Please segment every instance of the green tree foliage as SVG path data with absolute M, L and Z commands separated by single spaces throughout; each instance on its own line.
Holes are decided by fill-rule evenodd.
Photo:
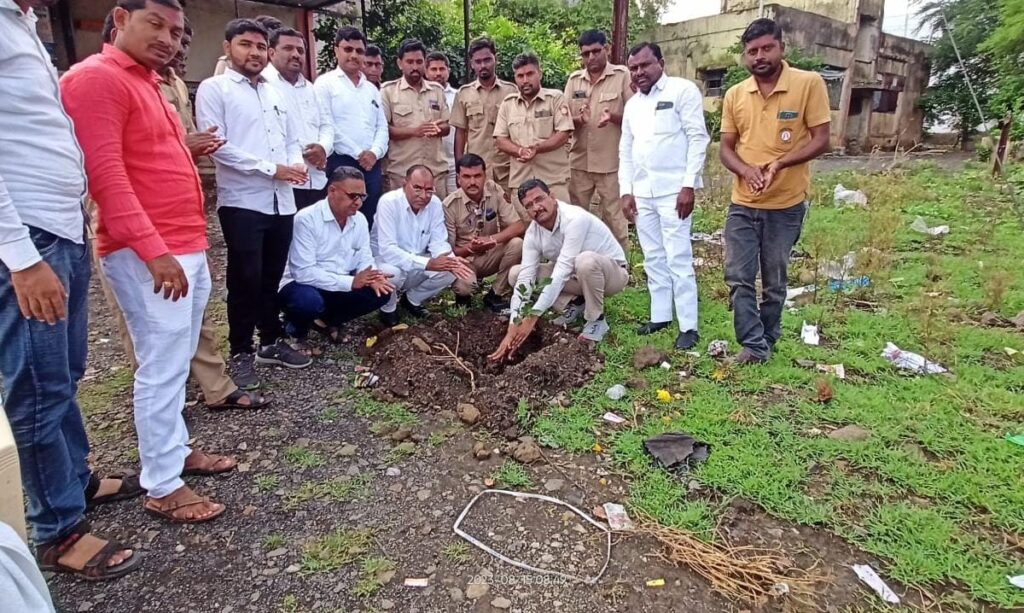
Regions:
M 499 52 L 498 75 L 508 80 L 512 78 L 511 64 L 515 56 L 524 52 L 534 52 L 541 60 L 544 87 L 562 88 L 568 74 L 579 67 L 577 38 L 582 31 L 593 28 L 603 29 L 611 37 L 612 5 L 611 0 L 478 0 L 471 3 L 470 38 L 486 34 L 494 39 Z M 397 78 L 399 74 L 395 61 L 395 53 L 402 39 L 411 37 L 420 38 L 429 48 L 444 52 L 449 57 L 452 83 L 456 86 L 471 79 L 465 68 L 462 1 L 458 0 L 383 0 L 368 5 L 365 26 L 366 35 L 385 51 L 385 79 Z M 668 0 L 631 0 L 629 41 L 637 41 L 641 35 L 655 25 Z M 332 43 L 338 20 L 326 20 L 316 29 L 317 40 Z M 328 49 L 321 53 L 320 69 L 334 67 L 333 52 Z
M 1024 48 L 1024 0 L 928 0 L 920 5 L 918 14 L 924 26 L 937 34 L 934 41 L 935 51 L 932 60 L 932 84 L 919 102 L 928 120 L 950 122 L 957 130 L 964 145 L 982 119 L 977 110 L 979 104 L 987 119 L 998 118 L 1011 111 L 1015 113 L 1017 136 L 1021 134 L 1021 118 L 1024 102 L 1024 67 L 1022 63 Z M 978 101 L 977 106 L 967 84 L 969 80 Z M 957 60 L 957 49 L 963 61 Z

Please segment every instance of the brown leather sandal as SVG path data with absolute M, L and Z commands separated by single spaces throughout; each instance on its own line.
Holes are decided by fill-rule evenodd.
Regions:
M 238 389 L 233 392 L 219 403 L 213 404 L 207 404 L 207 408 L 212 411 L 221 411 L 234 409 L 245 410 L 253 410 L 263 408 L 269 405 L 270 401 L 260 393 Z M 249 404 L 245 404 L 238 402 L 244 398 L 248 398 Z
M 200 496 L 190 489 L 186 493 L 180 494 L 176 500 L 169 500 L 165 502 L 158 502 L 155 498 L 147 497 L 144 502 L 143 507 L 146 512 L 169 522 L 179 524 L 188 524 L 201 523 L 213 520 L 223 514 L 226 510 L 226 506 L 220 503 L 215 503 L 207 496 Z M 175 511 L 190 507 L 210 503 L 220 506 L 218 510 L 207 516 L 199 518 L 188 518 L 175 515 Z M 166 500 L 174 496 L 183 489 L 188 489 L 184 486 L 162 500 Z
M 87 581 L 99 581 L 119 578 L 139 568 L 142 563 L 142 555 L 134 552 L 121 563 L 111 566 L 108 563 L 112 556 L 129 549 L 116 541 L 103 539 L 91 534 L 88 522 L 82 519 L 75 527 L 70 534 L 54 541 L 37 546 L 36 557 L 40 569 L 44 571 L 59 572 L 73 574 Z
M 93 473 L 90 478 L 85 490 L 86 508 L 87 512 L 99 505 L 134 498 L 146 493 L 139 483 L 139 477 L 135 475 L 117 475 L 113 474 L 102 478 Z M 96 495 L 100 489 L 102 479 L 114 479 L 122 481 L 119 488 L 112 493 L 101 495 Z
M 234 458 L 227 456 L 207 453 L 199 450 L 193 450 L 188 458 L 186 458 L 186 465 L 181 474 L 183 476 L 206 476 L 228 472 L 236 468 L 237 462 Z M 190 468 L 188 465 L 188 460 L 196 455 L 199 459 Z

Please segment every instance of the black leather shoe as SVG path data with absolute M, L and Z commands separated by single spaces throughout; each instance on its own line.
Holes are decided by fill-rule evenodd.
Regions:
M 504 298 L 496 294 L 492 291 L 490 291 L 484 296 L 483 301 L 484 305 L 494 313 L 500 313 L 505 310 L 510 308 L 510 302 Z
M 671 322 L 649 322 L 637 328 L 636 333 L 639 335 L 649 335 L 664 329 L 668 327 Z
M 387 327 L 393 327 L 399 323 L 399 316 L 397 310 L 389 313 L 388 312 L 380 311 L 379 314 L 380 321 Z
M 690 330 L 688 331 L 680 332 L 677 337 L 674 345 L 675 349 L 682 350 L 689 350 L 696 346 L 699 341 L 699 333 L 695 330 Z
M 414 317 L 421 319 L 427 317 L 429 313 L 426 308 L 412 304 L 404 294 L 399 301 L 404 310 Z

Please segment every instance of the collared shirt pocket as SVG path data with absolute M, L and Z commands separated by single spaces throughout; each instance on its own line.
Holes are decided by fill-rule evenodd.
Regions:
M 426 101 L 426 114 L 432 122 L 441 119 L 442 115 L 442 107 L 443 101 L 436 99 L 430 99 Z
M 535 133 L 538 141 L 544 140 L 550 137 L 553 133 L 554 119 L 552 111 L 548 110 L 539 110 L 534 112 L 533 120 L 534 120 Z
M 520 146 L 527 146 L 531 143 L 526 143 L 528 136 L 528 131 L 524 116 L 517 116 L 515 117 L 510 117 L 507 122 L 507 128 L 510 139 L 516 144 Z
M 781 109 L 777 112 L 776 120 L 777 128 L 774 145 L 780 150 L 787 151 L 793 148 L 796 138 L 797 130 L 800 126 L 802 120 L 801 115 L 798 111 Z
M 607 108 L 613 112 L 620 111 L 622 105 L 620 93 L 616 91 L 614 92 L 608 92 L 602 93 L 599 97 L 599 105 L 602 109 Z
M 654 134 L 671 134 L 679 131 L 681 128 L 674 102 L 662 100 L 656 103 L 654 114 Z
M 466 105 L 466 116 L 469 130 L 477 130 L 484 129 L 487 123 L 487 118 L 484 112 L 483 104 L 478 103 L 471 103 Z
M 400 127 L 406 127 L 414 125 L 414 110 L 412 106 L 407 104 L 397 104 L 392 106 L 393 124 Z

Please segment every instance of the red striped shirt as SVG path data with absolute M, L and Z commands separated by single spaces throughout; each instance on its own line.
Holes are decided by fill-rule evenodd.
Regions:
M 202 251 L 208 248 L 201 182 L 195 164 L 184 142 L 185 135 L 177 114 L 160 92 L 158 75 L 115 47 L 106 44 L 101 54 L 92 55 L 71 69 L 60 81 L 64 106 L 73 120 L 76 134 L 84 154 L 90 194 L 97 204 L 98 217 L 97 234 L 98 252 L 102 256 L 129 246 L 144 262 L 168 253 L 178 255 Z

